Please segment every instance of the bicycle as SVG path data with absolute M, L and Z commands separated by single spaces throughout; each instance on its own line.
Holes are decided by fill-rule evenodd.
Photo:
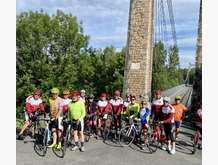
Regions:
M 24 131 L 22 135 L 25 137 L 24 139 L 24 143 L 28 142 L 29 141 L 33 141 L 31 140 L 26 139 L 26 138 L 29 135 L 30 136 L 32 132 L 31 129 L 31 128 L 35 127 L 35 129 L 36 131 L 38 127 L 42 127 L 42 125 L 39 120 L 39 116 L 43 114 L 42 113 L 38 111 L 34 112 L 30 118 L 30 123 L 26 129 Z M 25 111 L 21 112 L 22 116 L 23 114 L 23 119 L 16 118 L 16 133 L 18 134 L 19 129 L 20 129 L 20 131 L 23 126 L 26 120 L 24 119 L 25 117 L 24 118 Z
M 94 135 L 93 125 L 89 123 L 91 122 L 89 121 L 93 121 L 92 118 L 93 120 L 93 115 L 95 114 L 93 114 L 88 116 L 83 120 L 85 121 L 84 124 L 85 122 L 84 127 L 84 131 L 85 141 L 88 142 L 89 142 L 90 139 L 92 135 Z
M 140 128 L 141 123 L 139 123 L 140 119 L 129 119 L 129 124 L 125 126 L 125 127 L 121 129 L 119 136 L 119 142 L 122 147 L 130 146 L 133 142 L 134 141 L 141 145 L 143 142 L 145 137 L 144 136 L 144 130 Z M 149 150 L 150 153 L 153 153 L 153 151 L 151 147 L 150 146 L 150 142 L 149 137 L 147 134 L 148 142 L 146 145 Z
M 193 146 L 192 144 L 193 147 L 192 154 L 195 154 L 197 150 L 198 149 L 196 148 L 201 149 L 201 142 L 203 140 L 199 137 L 202 137 L 200 132 L 199 129 L 201 128 L 200 124 L 195 123 L 196 130 L 194 134 L 191 138 L 192 142 L 193 140 Z
M 164 131 L 161 131 L 161 123 L 160 125 L 159 121 L 155 121 L 157 122 L 150 123 L 150 128 L 149 126 L 147 137 L 148 135 L 148 140 L 150 145 L 150 149 L 151 147 L 154 153 L 155 152 L 157 151 L 157 147 L 158 148 L 166 142 L 166 138 L 164 134 L 162 132 Z
M 45 156 L 47 152 L 47 146 L 51 138 L 50 135 L 49 125 L 51 120 L 49 119 L 51 118 L 46 118 L 44 119 L 40 119 L 38 120 L 44 121 L 46 125 L 44 129 L 43 128 L 39 128 L 38 130 L 38 134 L 37 134 L 35 143 L 34 144 L 34 149 L 36 153 L 40 156 Z M 42 153 L 42 154 L 40 153 L 41 151 Z

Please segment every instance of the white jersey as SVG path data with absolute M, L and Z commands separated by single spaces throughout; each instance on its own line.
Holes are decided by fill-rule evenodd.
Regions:
M 72 102 L 72 100 L 68 98 L 67 99 L 63 99 L 63 105 L 67 105 Z
M 33 106 L 40 106 L 38 105 L 42 103 L 42 99 L 40 98 L 36 99 L 38 100 L 34 99 L 34 97 L 32 96 L 30 96 L 26 98 L 26 103 L 28 103 L 32 105 Z
M 153 98 L 152 103 L 154 105 L 158 105 L 159 106 L 163 105 L 163 97 L 162 97 L 159 99 Z

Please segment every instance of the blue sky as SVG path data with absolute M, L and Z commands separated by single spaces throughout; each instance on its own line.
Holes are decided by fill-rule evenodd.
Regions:
M 33 10 L 33 11 L 42 9 L 46 12 L 50 14 L 55 14 L 57 9 L 61 9 L 61 10 L 76 16 L 78 20 L 83 22 L 83 26 L 85 34 L 90 35 L 90 46 L 97 48 L 103 48 L 107 46 L 112 45 L 118 50 L 119 50 L 126 45 L 128 25 L 129 7 L 130 0 L 118 0 L 114 1 L 110 0 L 16 0 L 16 13 L 18 14 L 23 11 Z M 172 0 L 173 4 L 174 15 L 178 46 L 180 51 L 179 53 L 180 57 L 180 66 L 183 68 L 188 66 L 190 62 L 195 64 L 195 57 L 197 34 L 198 21 L 200 0 Z

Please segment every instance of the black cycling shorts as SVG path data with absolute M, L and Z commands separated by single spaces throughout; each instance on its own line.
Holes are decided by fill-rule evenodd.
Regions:
M 50 126 L 49 126 L 51 130 L 54 129 L 58 129 L 58 119 L 56 119 L 50 122 Z
M 74 131 L 81 131 L 82 130 L 81 123 L 80 121 L 78 125 L 76 120 L 72 120 L 71 125 Z
M 164 124 L 164 128 L 166 139 L 167 140 L 171 140 L 173 143 L 175 141 L 175 137 L 174 124 L 170 124 L 166 123 Z

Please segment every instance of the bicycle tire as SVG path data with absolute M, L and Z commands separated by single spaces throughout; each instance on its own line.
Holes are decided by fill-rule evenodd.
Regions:
M 152 134 L 148 134 L 147 139 L 148 137 L 148 145 L 149 151 L 153 153 L 156 152 L 158 147 L 159 147 L 160 143 L 160 142 L 157 136 L 153 133 Z
M 46 155 L 47 151 L 47 147 L 48 137 L 48 130 L 46 129 L 44 133 L 43 142 L 43 155 Z
M 123 128 L 122 128 L 119 135 L 119 141 L 120 145 L 124 147 L 127 146 L 131 145 L 133 141 L 134 140 L 136 135 L 134 134 L 136 134 L 134 130 L 130 128 L 132 127 L 131 126 L 127 126 Z M 125 144 L 122 143 L 122 140 L 127 140 L 127 143 L 124 142 Z M 127 135 L 128 134 L 130 135 Z

